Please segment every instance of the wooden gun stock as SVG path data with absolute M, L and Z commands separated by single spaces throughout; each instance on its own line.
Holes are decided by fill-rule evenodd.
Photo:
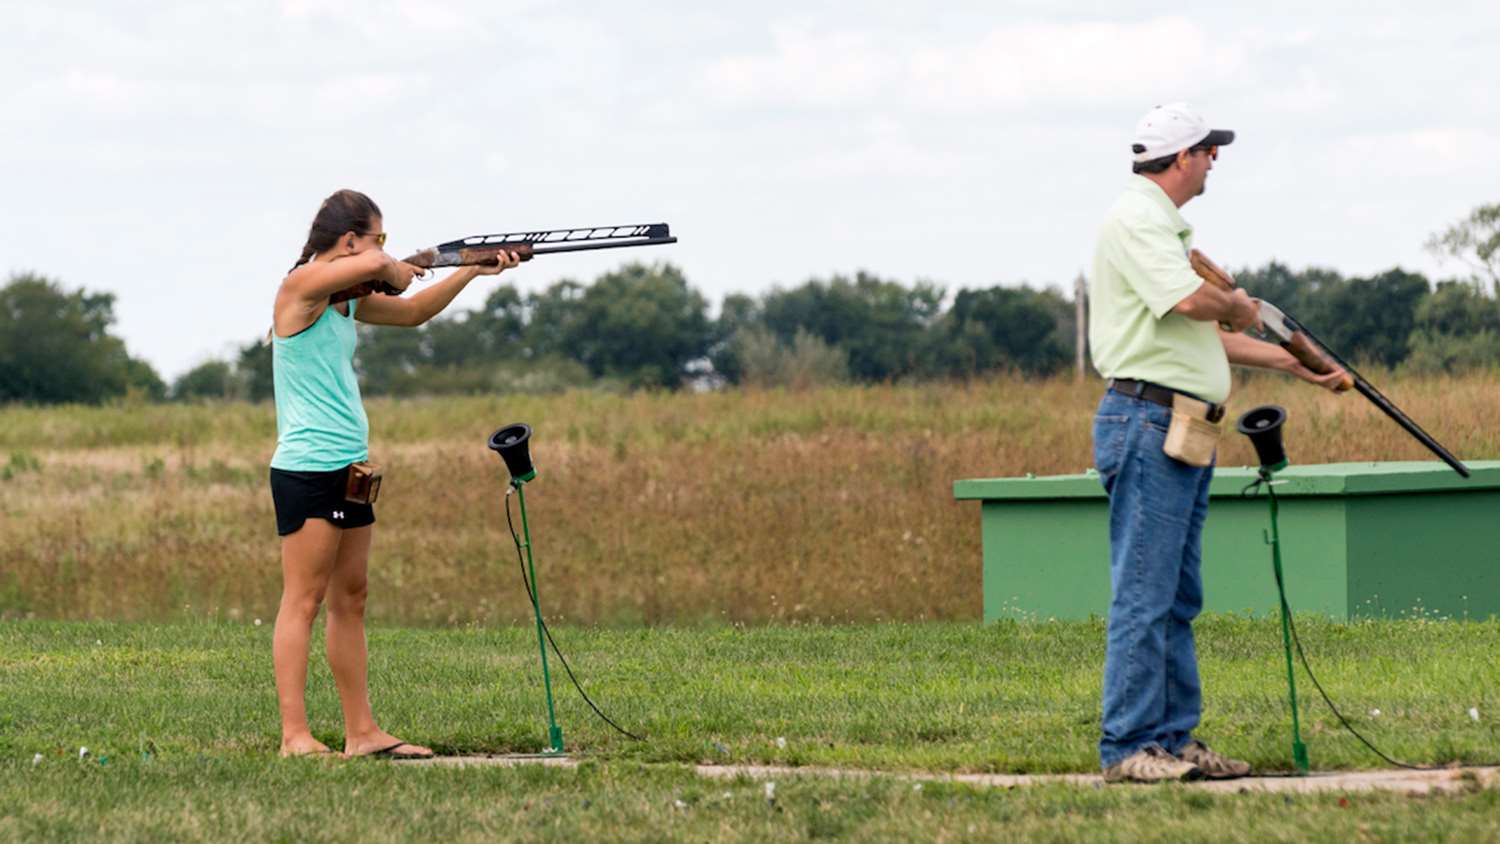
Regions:
M 363 282 L 333 293 L 329 298 L 329 303 L 334 304 L 348 300 L 362 298 L 377 293 L 395 296 L 399 296 L 403 291 L 384 281 L 371 280 Z
M 438 266 L 494 266 L 499 264 L 498 253 L 505 251 L 514 253 L 521 262 L 530 261 L 535 255 L 535 249 L 531 243 L 511 243 L 499 245 L 465 246 L 454 250 L 442 251 L 440 247 L 433 247 L 422 250 L 404 259 L 406 263 L 428 270 Z
M 1191 267 L 1200 278 L 1227 292 L 1231 291 L 1237 287 L 1236 282 L 1230 274 L 1221 268 L 1201 251 L 1195 248 L 1189 251 L 1188 256 Z

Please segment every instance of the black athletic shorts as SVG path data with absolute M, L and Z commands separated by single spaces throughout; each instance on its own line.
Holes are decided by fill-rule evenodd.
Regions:
M 278 535 L 285 536 L 299 530 L 308 518 L 323 518 L 339 528 L 359 528 L 374 523 L 375 518 L 372 505 L 349 502 L 345 497 L 348 472 L 347 468 L 324 472 L 289 471 L 270 468 L 270 484 L 274 505 Z

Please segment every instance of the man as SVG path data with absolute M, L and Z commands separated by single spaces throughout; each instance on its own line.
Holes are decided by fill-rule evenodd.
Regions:
M 1278 370 L 1333 390 L 1343 378 L 1342 369 L 1319 377 L 1281 348 L 1238 333 L 1259 323 L 1259 304 L 1240 289 L 1229 293 L 1197 277 L 1187 256 L 1193 232 L 1177 210 L 1202 192 L 1220 148 L 1234 141 L 1233 131 L 1211 129 L 1186 103 L 1153 108 L 1138 124 L 1132 149 L 1134 175 L 1109 213 L 1100 233 L 1090 285 L 1090 341 L 1095 368 L 1110 381 L 1093 425 L 1094 461 L 1109 498 L 1112 590 L 1104 676 L 1102 735 L 1099 748 L 1106 781 L 1147 781 L 1245 777 L 1250 765 L 1212 751 L 1191 734 L 1200 721 L 1201 695 L 1191 623 L 1202 607 L 1201 538 L 1213 465 L 1191 466 L 1162 451 L 1178 394 L 1209 403 L 1208 418 L 1217 422 L 1230 391 L 1229 363 Z

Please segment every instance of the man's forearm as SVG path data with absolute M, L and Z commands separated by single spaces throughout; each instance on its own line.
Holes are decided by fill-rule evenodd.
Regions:
M 1242 293 L 1225 291 L 1205 281 L 1198 289 L 1180 302 L 1172 309 L 1174 313 L 1197 321 L 1214 322 L 1248 326 L 1255 315 L 1255 304 Z
M 1194 292 L 1185 298 L 1173 308 L 1173 312 L 1197 321 L 1219 322 L 1227 319 L 1233 307 L 1233 302 L 1229 294 L 1205 282 Z
M 477 274 L 473 268 L 465 267 L 457 270 L 442 280 L 412 295 L 411 301 L 418 310 L 418 325 L 427 322 L 447 307 L 456 296 Z
M 1296 363 L 1296 359 L 1288 352 L 1278 345 L 1258 340 L 1247 335 L 1220 330 L 1219 335 L 1231 364 L 1288 372 Z

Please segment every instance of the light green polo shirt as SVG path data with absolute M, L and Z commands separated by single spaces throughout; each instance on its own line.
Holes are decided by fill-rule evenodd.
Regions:
M 1227 355 L 1214 322 L 1192 320 L 1170 311 L 1205 283 L 1193 271 L 1187 257 L 1193 230 L 1158 184 L 1141 175 L 1133 175 L 1126 188 L 1112 206 L 1101 229 L 1089 284 L 1089 339 L 1094 367 L 1105 377 L 1143 380 L 1192 394 L 1213 403 L 1227 400 L 1231 385 Z

